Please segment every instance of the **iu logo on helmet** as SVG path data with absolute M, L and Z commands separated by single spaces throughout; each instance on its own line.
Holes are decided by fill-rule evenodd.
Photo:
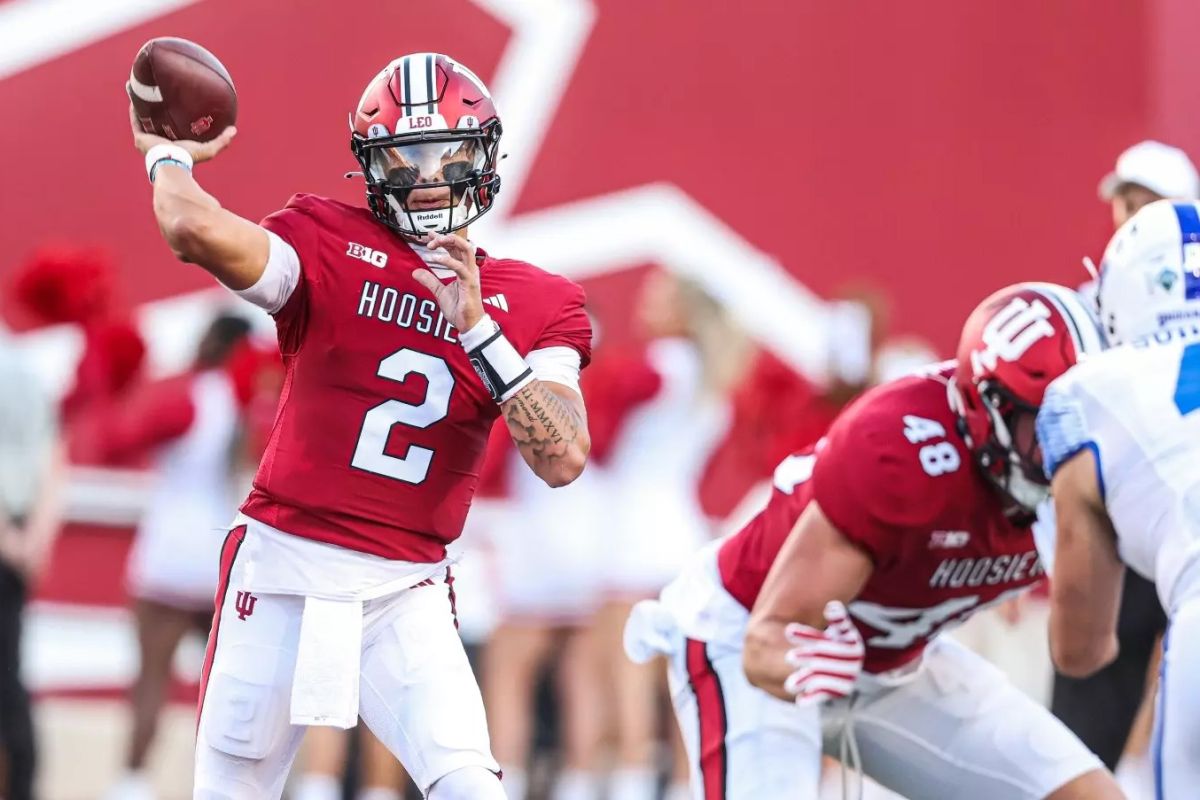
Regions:
M 252 615 L 257 601 L 257 598 L 249 592 L 243 591 L 238 591 L 236 598 L 235 609 L 238 614 L 240 620 L 244 620 L 251 615 Z
M 999 359 L 1011 362 L 1020 359 L 1028 349 L 1040 339 L 1053 337 L 1054 329 L 1049 320 L 1051 313 L 1049 309 L 1039 298 L 1030 303 L 1020 296 L 1011 300 L 1007 307 L 995 315 L 984 328 L 981 336 L 985 349 L 973 352 L 971 357 L 973 370 L 977 376 L 996 368 Z

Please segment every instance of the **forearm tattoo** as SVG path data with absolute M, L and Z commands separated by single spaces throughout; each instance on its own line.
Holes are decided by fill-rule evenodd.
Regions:
M 511 436 L 524 455 L 539 464 L 549 464 L 569 454 L 584 425 L 584 419 L 575 407 L 553 392 L 543 382 L 535 380 L 524 387 L 514 396 L 502 404 L 502 411 Z

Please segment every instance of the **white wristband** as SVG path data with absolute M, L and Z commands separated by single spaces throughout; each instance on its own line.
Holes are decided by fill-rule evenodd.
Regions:
M 190 171 L 193 167 L 193 159 L 186 149 L 176 144 L 164 143 L 152 146 L 145 156 L 145 165 L 148 177 L 153 181 L 154 167 L 161 161 L 174 161 Z
M 486 315 L 468 331 L 460 333 L 460 342 L 467 352 L 470 363 L 497 404 L 506 401 L 534 379 L 532 369 L 490 317 Z
M 466 331 L 459 332 L 459 342 L 463 349 L 469 352 L 477 348 L 498 330 L 498 326 L 488 314 L 484 313 L 480 320 L 473 327 Z

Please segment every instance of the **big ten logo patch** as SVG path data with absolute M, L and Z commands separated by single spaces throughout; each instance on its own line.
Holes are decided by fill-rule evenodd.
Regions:
M 388 259 L 387 254 L 381 251 L 370 248 L 354 242 L 349 242 L 346 254 L 370 264 L 379 268 L 385 267 Z
M 1016 297 L 987 323 L 982 332 L 983 349 L 974 351 L 971 356 L 973 370 L 976 376 L 995 369 L 999 360 L 1011 362 L 1018 360 L 1041 338 L 1052 338 L 1055 329 L 1049 320 L 1051 313 L 1049 309 L 1039 298 L 1031 303 L 1020 297 Z

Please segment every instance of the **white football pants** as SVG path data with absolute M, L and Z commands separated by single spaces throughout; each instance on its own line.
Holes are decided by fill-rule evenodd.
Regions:
M 198 800 L 267 800 L 280 797 L 305 729 L 290 722 L 290 698 L 304 603 L 303 596 L 255 593 L 252 607 L 236 591 L 244 579 L 236 556 L 244 527 L 231 532 L 222 551 L 221 575 L 217 595 L 220 605 L 206 653 L 197 742 L 194 797 Z M 398 757 L 423 793 L 445 776 L 458 773 L 452 781 L 479 774 L 474 768 L 499 772 L 491 753 L 482 698 L 456 629 L 451 588 L 447 582 L 432 581 L 363 604 L 359 715 L 385 746 Z M 495 779 L 496 797 L 504 796 Z

